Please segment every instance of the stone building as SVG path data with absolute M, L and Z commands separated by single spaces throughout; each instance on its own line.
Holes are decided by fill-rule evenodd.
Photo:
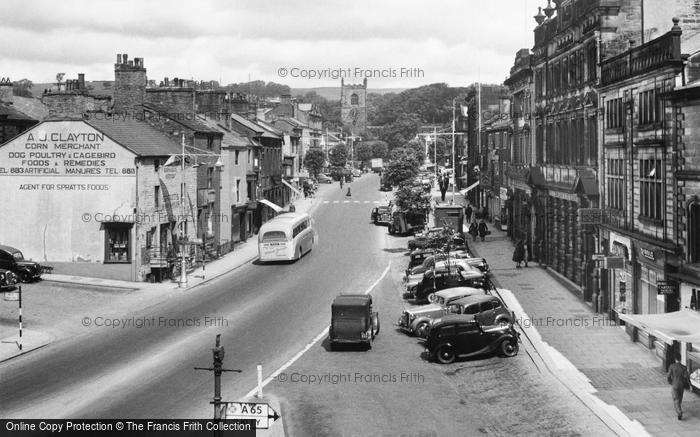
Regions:
M 367 110 L 366 106 L 367 88 L 367 79 L 365 78 L 362 84 L 346 84 L 341 78 L 341 93 L 340 97 L 341 107 L 341 122 L 346 132 L 353 136 L 364 136 L 367 126 Z
M 0 78 L 0 145 L 39 122 L 31 116 L 17 109 L 14 104 L 13 85 L 9 78 Z

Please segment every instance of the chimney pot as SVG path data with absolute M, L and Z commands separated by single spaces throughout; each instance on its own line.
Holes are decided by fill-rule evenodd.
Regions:
M 121 54 L 117 54 L 117 59 L 116 63 L 119 64 L 123 63 L 122 62 L 122 56 Z
M 127 64 L 128 62 L 128 54 L 122 54 L 122 60 L 124 64 Z

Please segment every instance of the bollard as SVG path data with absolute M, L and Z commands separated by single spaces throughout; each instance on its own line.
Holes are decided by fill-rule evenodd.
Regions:
M 346 194 L 346 197 L 351 197 L 351 190 L 349 186 Z

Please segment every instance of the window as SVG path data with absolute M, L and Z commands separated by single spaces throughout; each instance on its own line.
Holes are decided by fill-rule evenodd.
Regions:
M 535 72 L 535 93 L 536 97 L 542 97 L 544 88 L 543 73 L 543 71 L 544 70 L 540 69 Z
M 608 165 L 606 178 L 607 182 L 607 207 L 612 209 L 623 210 L 624 208 L 624 166 L 624 159 L 607 159 Z
M 251 162 L 251 156 L 252 152 L 253 151 L 249 150 L 247 152 L 247 163 L 250 164 Z
M 150 250 L 153 246 L 153 237 L 156 231 L 156 227 L 152 227 L 146 234 L 146 248 Z
M 536 154 L 535 161 L 538 165 L 544 162 L 544 149 L 543 126 L 539 124 L 536 128 L 535 136 L 536 146 Z
M 130 262 L 130 233 L 131 225 L 122 223 L 104 223 L 105 235 L 105 263 L 126 263 Z
M 254 199 L 253 192 L 254 194 L 253 187 L 254 181 L 247 181 L 247 196 L 248 200 L 252 200 Z
M 207 149 L 212 150 L 213 146 L 214 139 L 213 135 L 207 135 Z
M 469 306 L 464 309 L 464 314 L 478 314 L 479 312 L 479 304 L 474 304 Z
M 586 126 L 587 131 L 586 140 L 586 148 L 587 152 L 586 159 L 586 165 L 594 165 L 597 163 L 598 137 L 598 121 L 596 115 L 588 118 Z
M 688 261 L 691 263 L 700 263 L 700 202 L 696 200 L 691 203 L 688 207 L 687 213 L 688 233 L 688 239 L 687 243 L 688 251 Z
M 351 105 L 359 105 L 359 98 L 357 94 L 353 93 L 351 96 Z
M 212 189 L 213 185 L 213 172 L 214 168 L 212 167 L 208 167 L 207 170 L 207 187 L 208 189 Z
M 235 165 L 239 165 L 239 156 L 240 152 L 241 151 L 237 150 L 235 152 Z
M 158 185 L 154 186 L 154 204 L 155 208 L 159 208 L 160 206 L 160 187 L 161 186 Z
M 657 220 L 662 220 L 663 205 L 666 199 L 662 192 L 662 180 L 661 178 L 663 169 L 660 159 L 645 159 L 639 161 L 640 199 L 640 216 Z
M 154 162 L 154 171 L 157 173 L 159 171 L 160 165 L 160 161 L 159 159 L 155 159 Z
M 660 122 L 662 118 L 662 114 L 663 110 L 662 106 L 662 102 L 660 98 L 660 90 L 653 89 L 645 91 L 639 93 L 638 112 L 638 120 L 640 125 L 656 123 Z
M 622 98 L 616 98 L 605 102 L 606 128 L 612 129 L 613 128 L 619 128 L 623 127 L 624 123 L 624 119 L 623 104 Z
M 596 80 L 597 76 L 597 52 L 596 43 L 590 43 L 586 49 L 586 81 L 592 81 Z
M 236 179 L 236 203 L 240 203 L 240 179 Z

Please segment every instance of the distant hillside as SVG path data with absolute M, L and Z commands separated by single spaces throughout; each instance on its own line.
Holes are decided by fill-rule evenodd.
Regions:
M 315 88 L 292 88 L 291 91 L 293 96 L 305 94 L 310 91 L 315 91 L 319 95 L 329 100 L 340 100 L 340 87 L 317 87 Z M 374 93 L 383 95 L 389 93 L 399 93 L 405 90 L 405 88 L 368 88 L 368 93 Z

